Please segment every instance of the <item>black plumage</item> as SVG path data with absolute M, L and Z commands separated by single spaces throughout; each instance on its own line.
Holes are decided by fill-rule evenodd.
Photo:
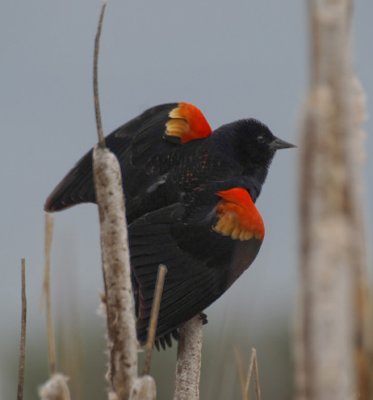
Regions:
M 151 108 L 114 131 L 106 139 L 106 145 L 117 157 L 120 163 L 126 200 L 126 215 L 129 226 L 130 255 L 138 321 L 137 329 L 139 341 L 143 342 L 146 338 L 157 271 L 159 263 L 167 264 L 168 270 L 162 300 L 156 336 L 161 346 L 170 343 L 172 337 L 177 337 L 177 329 L 180 324 L 202 311 L 222 294 L 254 260 L 259 250 L 264 234 L 261 217 L 254 205 L 267 175 L 269 167 L 276 150 L 294 146 L 275 137 L 265 125 L 254 119 L 246 119 L 230 123 L 212 131 L 202 113 L 193 106 L 185 103 L 170 103 Z M 95 201 L 92 171 L 92 149 L 77 164 L 56 187 L 45 203 L 45 211 L 58 211 L 76 204 Z

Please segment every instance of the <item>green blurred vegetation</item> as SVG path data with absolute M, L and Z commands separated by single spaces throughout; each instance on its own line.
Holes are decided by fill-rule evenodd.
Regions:
M 259 327 L 236 324 L 228 325 L 228 321 L 222 321 L 213 313 L 209 314 L 209 323 L 204 329 L 204 339 L 202 361 L 201 390 L 201 400 L 241 399 L 238 373 L 234 355 L 234 345 L 240 350 L 247 366 L 249 362 L 251 347 L 257 348 L 262 394 L 263 399 L 287 400 L 291 398 L 292 386 L 292 368 L 290 354 L 290 322 L 284 319 L 265 324 Z M 70 377 L 69 385 L 73 399 L 81 399 L 102 400 L 107 398 L 105 393 L 106 383 L 104 377 L 106 368 L 104 318 L 97 317 L 86 324 L 68 325 L 68 319 L 61 318 L 57 325 L 58 359 L 58 370 Z M 25 391 L 25 400 L 37 398 L 37 389 L 48 377 L 46 338 L 42 334 L 27 338 L 27 349 Z M 167 351 L 155 351 L 151 371 L 157 382 L 158 400 L 172 399 L 176 350 L 175 346 Z M 18 332 L 14 332 L 14 346 L 6 350 L 6 359 L 2 360 L 2 364 L 8 367 L 2 370 L 4 399 L 15 398 L 17 382 L 18 340 Z

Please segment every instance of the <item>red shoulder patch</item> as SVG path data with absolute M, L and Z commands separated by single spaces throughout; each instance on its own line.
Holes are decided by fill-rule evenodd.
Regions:
M 265 232 L 263 220 L 260 214 L 251 198 L 250 194 L 244 188 L 233 188 L 228 190 L 217 192 L 217 195 L 223 199 L 216 206 L 216 211 L 218 215 L 218 221 L 213 228 L 213 230 L 225 236 L 229 236 L 233 239 L 244 240 L 249 240 L 253 238 L 263 240 Z
M 169 119 L 166 123 L 166 135 L 170 137 L 175 137 L 179 138 L 181 143 L 186 143 L 192 140 L 205 138 L 211 135 L 212 131 L 210 126 L 202 112 L 195 106 L 189 103 L 181 102 L 169 112 Z

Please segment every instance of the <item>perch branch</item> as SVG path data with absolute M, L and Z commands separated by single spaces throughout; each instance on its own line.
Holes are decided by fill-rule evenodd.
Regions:
M 108 336 L 109 341 L 108 345 L 110 354 L 109 379 L 115 392 L 119 399 L 128 399 L 130 389 L 137 374 L 137 343 L 134 312 L 134 305 L 131 282 L 128 242 L 120 169 L 116 157 L 107 149 L 96 146 L 93 153 L 94 175 L 97 201 L 99 210 L 101 247 L 102 254 Z
M 175 391 L 174 396 L 174 400 L 199 400 L 199 385 L 200 379 L 201 361 L 203 321 L 199 315 L 184 323 L 180 330 L 176 367 Z

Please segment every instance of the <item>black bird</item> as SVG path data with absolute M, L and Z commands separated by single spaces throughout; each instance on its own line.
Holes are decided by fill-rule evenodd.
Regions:
M 224 125 L 213 132 L 201 111 L 189 103 L 170 103 L 151 108 L 111 133 L 106 139 L 106 145 L 117 157 L 120 163 L 126 200 L 126 215 L 129 226 L 129 236 L 132 271 L 138 321 L 138 338 L 142 342 L 146 339 L 147 329 L 158 265 L 163 262 L 168 267 L 157 330 L 157 337 L 162 344 L 170 342 L 170 335 L 176 335 L 179 325 L 202 311 L 222 294 L 254 260 L 264 237 L 264 223 L 254 204 L 260 193 L 276 150 L 295 146 L 274 136 L 267 126 L 254 119 L 244 119 Z M 56 187 L 45 203 L 45 211 L 58 211 L 82 202 L 95 202 L 92 168 L 92 149 L 77 164 Z

